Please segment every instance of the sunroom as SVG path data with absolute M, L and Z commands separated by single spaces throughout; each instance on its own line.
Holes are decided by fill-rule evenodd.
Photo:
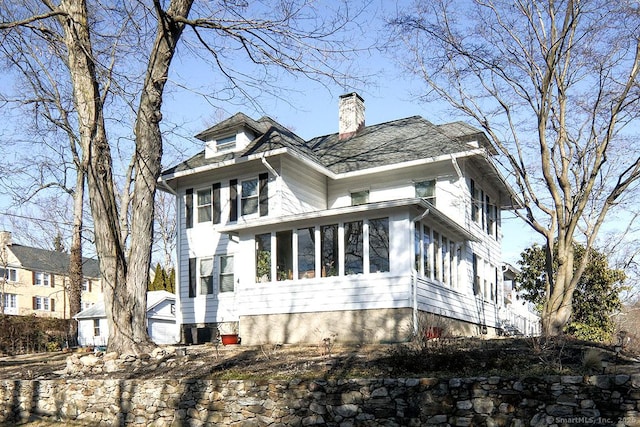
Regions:
M 475 240 L 471 234 L 436 209 L 427 201 L 417 198 L 365 204 L 252 222 L 225 227 L 221 231 L 229 234 L 239 243 L 236 270 L 236 308 L 244 343 L 312 341 L 311 335 L 332 332 L 339 336 L 360 329 L 364 335 L 354 336 L 352 340 L 397 341 L 406 338 L 411 331 L 411 323 L 416 307 L 415 281 L 418 274 L 443 287 L 461 286 L 467 271 L 459 253 L 469 240 Z M 424 246 L 424 231 L 429 229 L 428 246 Z M 390 321 L 394 324 L 376 326 Z M 415 233 L 417 223 L 421 233 Z M 417 235 L 421 243 L 414 243 Z

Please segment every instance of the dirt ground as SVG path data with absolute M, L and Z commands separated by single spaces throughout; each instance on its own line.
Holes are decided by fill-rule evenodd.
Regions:
M 62 379 L 66 378 L 109 379 L 197 378 L 206 379 L 219 378 L 224 379 L 363 378 L 398 377 L 442 377 L 498 375 L 507 376 L 525 376 L 551 374 L 602 374 L 602 360 L 609 361 L 606 373 L 640 373 L 640 360 L 625 352 L 616 355 L 611 348 L 568 340 L 547 341 L 530 338 L 512 338 L 489 340 L 473 339 L 436 341 L 419 346 L 408 344 L 337 345 L 329 349 L 318 346 L 303 346 L 287 345 L 250 347 L 241 345 L 233 346 L 196 345 L 184 347 L 186 356 L 175 354 L 175 347 L 166 348 L 168 354 L 161 360 L 152 359 L 110 373 L 72 374 L 64 372 L 70 352 L 56 352 L 0 357 L 0 379 Z M 78 356 L 88 354 L 86 350 L 80 350 Z

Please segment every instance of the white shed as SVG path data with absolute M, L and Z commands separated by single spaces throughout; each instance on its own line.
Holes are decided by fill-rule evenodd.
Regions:
M 157 344 L 173 344 L 178 342 L 179 335 L 175 317 L 175 295 L 166 291 L 149 291 L 147 295 L 147 328 L 150 338 Z M 78 342 L 80 346 L 103 346 L 107 344 L 109 334 L 104 304 L 100 302 L 73 317 L 78 321 Z

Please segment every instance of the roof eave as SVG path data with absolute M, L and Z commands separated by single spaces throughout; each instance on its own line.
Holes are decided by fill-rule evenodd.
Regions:
M 413 206 L 420 210 L 428 211 L 428 215 L 437 222 L 454 231 L 458 236 L 464 240 L 468 240 L 476 242 L 480 240 L 460 225 L 435 208 L 434 205 L 421 198 L 409 198 L 363 204 L 302 213 L 266 219 L 262 218 L 252 220 L 232 225 L 224 226 L 217 229 L 220 233 L 237 234 L 241 231 L 250 231 L 262 228 L 269 228 L 275 225 L 282 226 L 310 220 L 330 219 L 336 217 L 357 213 L 369 212 L 404 207 L 409 207 Z

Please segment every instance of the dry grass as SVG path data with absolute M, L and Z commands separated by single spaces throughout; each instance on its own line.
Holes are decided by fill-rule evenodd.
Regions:
M 125 379 L 129 378 L 148 379 L 158 378 L 245 379 L 330 379 L 353 378 L 410 377 L 513 376 L 534 376 L 550 374 L 592 374 L 600 372 L 603 357 L 612 360 L 607 372 L 637 372 L 640 365 L 625 352 L 618 360 L 611 349 L 568 339 L 547 340 L 527 338 L 489 339 L 440 339 L 418 344 L 333 345 L 330 354 L 320 346 L 231 346 L 216 348 L 211 345 L 188 346 L 186 357 L 179 358 L 174 356 L 168 359 L 177 361 L 174 367 L 167 364 L 149 363 L 137 368 L 108 374 L 94 374 L 92 378 Z M 0 358 L 0 379 L 43 379 L 66 378 L 60 372 L 65 366 L 67 354 L 59 352 L 27 356 Z

